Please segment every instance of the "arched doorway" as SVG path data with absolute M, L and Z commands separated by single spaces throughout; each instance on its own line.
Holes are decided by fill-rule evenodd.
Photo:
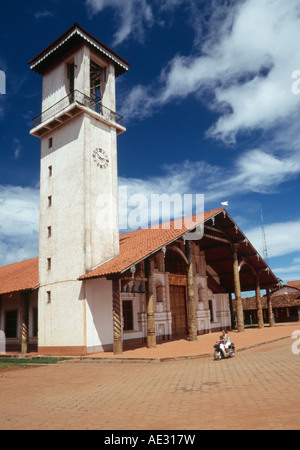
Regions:
M 170 272 L 169 281 L 170 307 L 172 315 L 172 337 L 186 335 L 188 332 L 187 313 L 186 296 L 186 289 L 187 281 L 186 279 L 187 267 L 184 255 L 178 247 L 172 247 L 167 249 L 165 263 L 166 272 Z

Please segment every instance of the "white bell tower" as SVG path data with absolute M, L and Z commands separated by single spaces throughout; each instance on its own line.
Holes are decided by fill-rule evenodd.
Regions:
M 115 78 L 129 69 L 129 64 L 76 23 L 30 62 L 30 68 L 43 76 L 42 113 L 34 119 L 33 128 L 30 133 L 41 138 L 40 197 L 39 266 L 39 351 L 70 354 L 86 347 L 84 299 L 84 286 L 78 277 L 119 254 L 117 158 L 117 136 L 125 131 L 121 117 L 116 113 L 115 90 Z

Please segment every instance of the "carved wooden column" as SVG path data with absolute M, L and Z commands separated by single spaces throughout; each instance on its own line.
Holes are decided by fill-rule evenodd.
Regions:
M 267 298 L 268 309 L 269 325 L 271 327 L 273 327 L 275 323 L 273 311 L 271 298 L 270 294 L 270 290 L 268 289 L 266 290 Z
M 113 279 L 112 283 L 113 299 L 113 353 L 117 355 L 118 354 L 122 354 L 123 350 L 122 341 L 122 328 L 121 305 L 119 279 Z
M 146 308 L 147 314 L 147 348 L 156 348 L 155 320 L 154 315 L 153 289 L 154 284 L 153 275 L 154 264 L 153 260 L 149 258 L 146 262 L 146 274 L 148 281 Z
M 258 328 L 263 328 L 264 326 L 263 314 L 262 307 L 260 291 L 260 287 L 259 274 L 257 273 L 255 278 L 256 290 L 255 288 L 256 294 L 256 300 L 257 312 L 258 324 Z
M 21 345 L 21 353 L 25 354 L 28 353 L 29 333 L 29 293 L 26 292 L 21 294 Z
M 234 286 L 236 302 L 237 324 L 237 328 L 239 332 L 243 332 L 244 330 L 244 317 L 242 301 L 241 296 L 241 291 L 239 271 L 238 250 L 238 244 L 233 244 L 232 246 L 233 260 L 233 268 Z
M 195 303 L 194 286 L 194 282 L 193 265 L 191 245 L 191 241 L 187 239 L 186 244 L 186 254 L 188 262 L 187 282 L 188 310 L 188 336 L 190 341 L 197 341 L 197 335 L 196 312 Z

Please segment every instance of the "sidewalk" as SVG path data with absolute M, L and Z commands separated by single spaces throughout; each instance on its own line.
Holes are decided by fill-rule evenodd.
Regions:
M 158 342 L 155 349 L 147 349 L 146 344 L 136 344 L 131 347 L 124 346 L 122 355 L 114 355 L 113 352 L 99 352 L 81 356 L 65 357 L 71 360 L 102 360 L 111 361 L 115 360 L 124 361 L 155 361 L 160 362 L 169 360 L 188 359 L 211 357 L 214 352 L 214 345 L 220 338 L 221 332 L 215 332 L 198 336 L 196 342 L 190 342 L 185 338 L 175 340 Z M 262 329 L 254 328 L 246 329 L 241 333 L 234 331 L 229 332 L 230 339 L 235 345 L 237 352 L 245 349 L 262 345 L 271 342 L 291 337 L 294 331 L 299 330 L 300 336 L 300 322 L 292 323 L 280 323 L 271 328 L 267 325 Z M 46 357 L 46 355 L 40 355 L 37 353 L 29 353 L 25 355 L 20 353 L 10 352 L 0 356 L 5 357 L 36 358 L 41 357 Z M 60 359 L 64 356 L 59 355 Z
M 114 355 L 113 352 L 105 352 L 93 353 L 80 358 L 87 359 L 124 360 L 154 360 L 159 361 L 179 359 L 190 359 L 211 356 L 214 351 L 214 345 L 219 338 L 221 332 L 215 332 L 208 334 L 199 336 L 195 342 L 190 342 L 185 339 L 166 341 L 157 344 L 156 348 L 152 349 L 148 349 L 145 345 L 138 348 L 124 349 L 122 355 Z M 300 322 L 294 322 L 296 323 L 278 324 L 271 328 L 267 326 L 262 329 L 253 328 L 247 329 L 241 333 L 234 331 L 229 332 L 230 339 L 235 345 L 237 352 L 254 346 L 258 346 L 270 342 L 283 339 L 291 336 L 293 332 L 300 329 Z

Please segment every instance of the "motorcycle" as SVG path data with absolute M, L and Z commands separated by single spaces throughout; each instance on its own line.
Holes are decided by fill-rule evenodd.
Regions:
M 220 346 L 223 342 L 224 341 L 218 341 L 217 344 L 214 345 L 214 359 L 217 361 L 221 360 L 223 358 L 231 358 L 235 357 L 235 347 L 233 343 L 231 343 L 229 347 L 226 350 L 226 356 L 224 356 L 223 352 Z

